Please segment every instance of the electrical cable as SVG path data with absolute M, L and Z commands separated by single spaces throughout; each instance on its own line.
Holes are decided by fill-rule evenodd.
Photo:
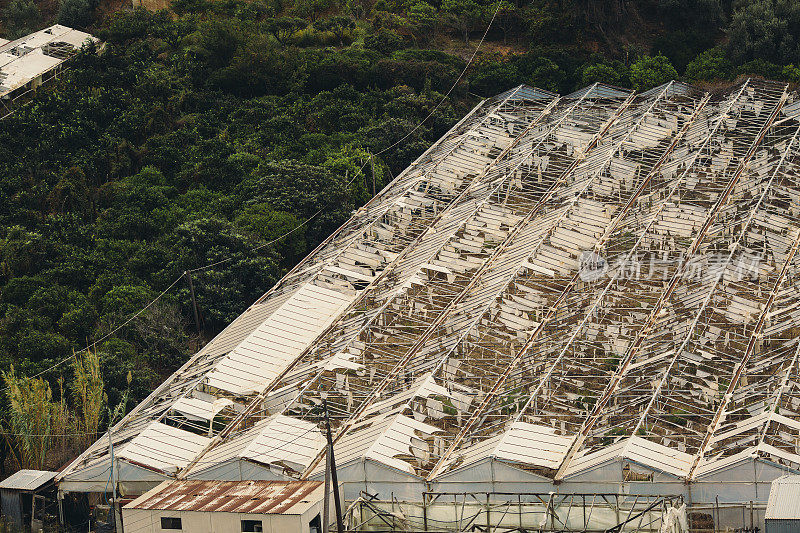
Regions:
M 501 4 L 499 0 L 492 16 L 478 44 L 473 51 L 472 55 L 454 83 L 437 104 L 430 113 L 409 132 L 407 134 L 391 145 L 373 155 L 380 155 L 390 150 L 402 142 L 409 137 L 415 132 L 426 122 L 431 118 L 446 100 L 464 76 L 474 60 L 484 41 L 499 11 Z
M 430 119 L 447 99 L 466 73 L 484 42 L 499 11 L 501 3 L 497 1 L 497 5 L 488 24 L 467 63 L 455 81 L 429 114 L 408 133 L 387 147 L 374 154 L 370 154 L 370 159 L 363 163 L 352 179 L 345 184 L 346 189 L 362 174 L 364 169 L 371 159 L 393 149 L 408 138 Z M 154 304 L 182 279 L 182 274 L 153 300 L 127 320 L 104 336 L 71 355 L 59 361 L 48 368 L 28 378 L 36 378 L 55 369 L 71 359 L 76 355 L 88 350 L 112 335 L 125 326 Z M 249 251 L 253 252 L 271 245 L 288 236 L 307 224 L 322 212 L 322 207 L 301 223 L 284 234 L 268 242 L 255 247 Z M 209 269 L 232 260 L 231 256 L 201 267 L 186 270 L 191 273 Z M 3 387 L 0 392 L 6 391 L 9 387 Z
M 370 154 L 370 158 L 366 160 L 354 175 L 345 185 L 345 190 L 362 174 L 365 167 L 375 157 L 387 152 L 399 145 L 413 134 L 435 114 L 463 78 L 483 44 L 495 20 L 501 5 L 498 1 L 492 16 L 483 33 L 480 40 L 474 49 L 469 59 L 457 78 L 429 114 L 405 135 L 387 147 L 374 154 Z M 184 277 L 183 273 L 177 278 L 155 298 L 121 324 L 100 338 L 81 349 L 55 363 L 46 369 L 27 377 L 31 379 L 37 378 L 57 368 L 81 353 L 85 352 L 111 336 L 134 320 L 158 301 Z M 252 248 L 249 252 L 254 252 L 269 246 L 287 237 L 306 225 L 322 212 L 322 207 L 302 222 L 284 234 L 268 242 Z M 209 269 L 232 260 L 232 256 L 220 260 L 201 267 L 186 270 L 191 273 Z M 0 388 L 0 393 L 7 391 L 9 387 Z M 33 436 L 36 434 L 16 434 L 21 435 Z M 66 433 L 58 436 L 71 436 Z M 10 436 L 13 433 L 1 433 Z
M 157 302 L 183 278 L 182 274 L 157 296 L 142 308 L 122 323 L 98 339 L 89 344 L 85 347 L 79 350 L 55 363 L 46 369 L 39 372 L 31 376 L 27 376 L 28 379 L 35 379 L 46 373 L 47 373 L 69 361 L 79 354 L 89 350 L 108 338 L 127 325 Z M 0 388 L 0 393 L 7 391 L 9 387 Z

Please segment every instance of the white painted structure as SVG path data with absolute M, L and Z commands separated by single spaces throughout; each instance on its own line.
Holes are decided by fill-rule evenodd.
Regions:
M 74 52 L 88 42 L 99 42 L 99 40 L 89 34 L 61 25 L 54 25 L 13 41 L 0 40 L 0 98 L 9 99 L 15 92 L 29 88 L 34 88 L 42 83 L 43 79 L 56 69 Z
M 766 502 L 772 479 L 800 469 L 800 279 L 800 99 L 785 84 L 747 80 L 714 95 L 675 81 L 641 94 L 597 84 L 564 97 L 523 85 L 482 103 L 112 429 L 117 477 L 124 493 L 137 493 L 167 479 L 321 479 L 324 451 L 322 400 L 330 406 L 339 477 L 348 501 L 364 490 L 385 500 L 421 501 L 423 491 L 458 492 L 485 491 L 681 495 L 688 503 Z M 57 476 L 60 491 L 102 492 L 108 483 L 108 436 L 103 437 Z
M 167 481 L 126 505 L 122 512 L 124 533 L 174 533 L 181 532 L 228 533 L 255 532 L 274 533 L 322 533 L 318 528 L 325 488 L 318 482 L 276 482 L 250 481 L 234 483 L 229 482 Z

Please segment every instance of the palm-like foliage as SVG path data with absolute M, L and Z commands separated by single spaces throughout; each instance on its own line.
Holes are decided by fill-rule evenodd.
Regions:
M 76 355 L 74 362 L 74 379 L 72 384 L 76 410 L 78 431 L 83 436 L 86 446 L 94 441 L 97 435 L 101 417 L 106 400 L 103 380 L 101 375 L 99 357 L 97 351 L 87 350 L 83 356 Z
M 63 399 L 57 403 L 52 402 L 52 391 L 47 381 L 39 378 L 18 377 L 12 365 L 10 371 L 1 373 L 7 389 L 9 404 L 8 430 L 6 436 L 15 461 L 19 468 L 41 469 L 44 467 L 52 444 L 54 429 L 65 414 Z

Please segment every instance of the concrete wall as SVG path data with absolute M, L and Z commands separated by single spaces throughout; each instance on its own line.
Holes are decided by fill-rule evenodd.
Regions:
M 263 515 L 240 513 L 182 511 L 123 509 L 123 525 L 124 533 L 176 533 L 180 531 L 192 533 L 198 532 L 219 533 L 241 533 L 241 520 L 262 520 L 263 529 L 265 533 L 308 533 L 309 529 L 308 522 L 316 515 L 316 511 L 304 513 L 304 515 Z M 166 529 L 161 529 L 161 517 L 180 517 L 182 524 L 182 530 Z

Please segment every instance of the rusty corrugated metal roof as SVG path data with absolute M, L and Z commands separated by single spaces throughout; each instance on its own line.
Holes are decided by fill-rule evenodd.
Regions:
M 263 514 L 301 514 L 306 509 L 323 498 L 323 490 L 321 481 L 261 481 L 257 480 L 237 481 L 175 480 L 164 482 L 124 507 L 133 509 L 216 512 L 229 512 Z

